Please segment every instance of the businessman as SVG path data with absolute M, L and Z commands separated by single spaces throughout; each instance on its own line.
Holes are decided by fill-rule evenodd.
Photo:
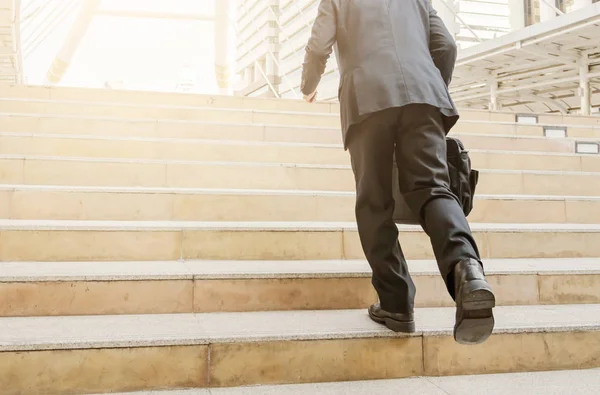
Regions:
M 411 278 L 398 238 L 398 230 L 393 220 L 392 167 L 395 154 L 399 175 L 400 190 L 409 207 L 419 218 L 421 225 L 430 238 L 440 272 L 456 305 L 455 340 L 462 344 L 478 344 L 484 342 L 493 332 L 495 298 L 491 288 L 485 279 L 478 249 L 457 197 L 450 191 L 445 136 L 458 120 L 458 113 L 448 92 L 456 59 L 456 44 L 431 4 L 431 0 L 321 0 L 318 13 L 306 51 L 301 88 L 306 101 L 313 102 L 328 59 L 335 47 L 340 74 L 339 96 L 344 147 L 349 150 L 357 189 L 356 216 L 362 247 L 373 272 L 372 282 L 380 301 L 367 310 L 371 319 L 397 332 L 415 332 L 414 311 L 415 286 Z

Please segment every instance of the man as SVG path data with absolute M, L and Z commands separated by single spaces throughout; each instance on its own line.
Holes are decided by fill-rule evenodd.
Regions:
M 325 69 L 326 62 L 335 47 L 341 77 L 339 95 L 344 146 L 349 150 L 357 188 L 356 216 L 362 247 L 373 271 L 372 282 L 379 296 L 379 302 L 368 309 L 370 318 L 397 332 L 412 332 L 416 329 L 413 316 L 415 289 L 398 238 L 398 230 L 392 218 L 394 203 L 392 191 L 392 172 L 394 153 L 397 161 L 400 190 L 410 209 L 419 216 L 420 223 L 430 238 L 438 265 L 449 292 L 456 302 L 455 341 L 464 344 L 479 344 L 490 336 L 494 327 L 493 308 L 495 304 L 494 294 L 485 279 L 478 249 L 457 197 L 450 191 L 445 136 L 458 119 L 458 113 L 448 91 L 456 58 L 456 44 L 428 0 L 321 0 L 318 13 L 306 51 L 301 88 L 306 101 L 315 101 L 317 86 Z

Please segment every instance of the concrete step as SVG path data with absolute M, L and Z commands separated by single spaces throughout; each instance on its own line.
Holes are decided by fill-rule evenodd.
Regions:
M 600 369 L 581 369 L 544 372 L 510 373 L 454 376 L 450 377 L 427 377 L 381 380 L 371 380 L 329 383 L 249 386 L 244 387 L 155 391 L 145 391 L 115 395 L 260 395 L 300 395 L 315 394 L 338 395 L 363 395 L 367 394 L 388 395 L 398 395 L 400 388 L 404 394 L 433 395 L 466 395 L 473 394 L 504 395 L 508 394 L 519 395 L 597 395 L 600 391 Z
M 341 143 L 341 134 L 339 126 L 312 126 L 303 122 L 284 124 L 270 122 L 249 122 L 235 121 L 226 116 L 216 121 L 202 120 L 131 118 L 102 115 L 93 116 L 40 113 L 12 113 L 1 111 L 0 116 L 0 131 L 16 133 L 82 134 L 145 137 L 217 139 L 289 142 L 324 143 L 337 144 Z M 532 125 L 515 123 L 514 120 L 508 122 L 470 121 L 462 119 L 453 129 L 453 133 L 462 134 L 478 134 L 516 136 L 544 137 L 546 128 L 555 129 L 565 129 L 568 137 L 583 140 L 600 138 L 600 126 L 591 126 L 567 124 L 538 124 Z
M 195 221 L 354 221 L 355 193 L 349 192 L 283 190 L 196 189 L 174 188 L 44 186 L 28 185 L 0 185 L 0 217 L 8 219 L 100 220 L 152 221 L 156 220 Z M 600 197 L 569 196 L 495 195 L 477 195 L 474 209 L 469 217 L 471 222 L 502 223 L 600 223 Z
M 171 106 L 184 106 L 228 108 L 257 109 L 322 113 L 339 112 L 339 103 L 320 103 L 308 104 L 301 100 L 273 99 L 215 95 L 207 95 L 191 93 L 181 93 L 123 90 L 65 87 L 17 86 L 0 85 L 0 98 L 5 99 L 27 101 L 31 100 L 44 101 L 82 102 L 88 105 L 96 105 L 100 104 L 150 106 L 154 105 Z
M 371 284 L 371 271 L 365 260 L 332 260 L 328 261 L 224 261 L 105 262 L 0 262 L 0 316 L 30 316 L 146 314 L 208 312 L 356 309 L 365 308 L 378 300 Z M 487 278 L 495 291 L 498 305 L 534 305 L 600 303 L 600 258 L 595 258 L 485 260 Z M 416 307 L 452 307 L 454 303 L 447 293 L 435 261 L 410 261 L 409 267 L 417 288 Z
M 256 162 L 322 164 L 350 164 L 349 155 L 341 145 L 325 144 L 255 142 L 194 139 L 147 138 L 78 135 L 0 133 L 0 155 L 65 156 L 102 158 L 185 160 L 192 160 L 234 162 Z M 524 170 L 537 170 L 600 171 L 600 155 L 579 155 L 566 151 L 572 150 L 572 141 L 542 138 L 469 135 L 464 142 L 471 143 L 469 147 L 474 166 L 480 168 Z
M 148 261 L 187 259 L 244 260 L 304 260 L 359 259 L 364 257 L 354 223 L 340 222 L 220 222 L 102 221 L 0 220 L 0 261 Z M 600 257 L 600 225 L 592 224 L 480 224 L 474 223 L 472 227 L 483 258 L 547 258 Z M 433 259 L 429 239 L 418 226 L 398 226 L 406 255 L 410 259 Z
M 0 155 L 0 184 L 92 186 L 199 188 L 272 189 L 326 190 L 331 191 L 353 191 L 355 187 L 354 177 L 348 165 L 323 165 L 246 162 L 207 162 L 101 158 L 55 157 L 17 155 Z M 480 169 L 481 173 L 477 193 L 481 194 L 577 196 L 600 196 L 600 172 L 578 172 L 491 170 Z
M 251 108 L 247 109 L 237 107 L 227 108 L 222 108 L 210 106 L 184 106 L 95 103 L 91 105 L 85 102 L 77 101 L 39 100 L 32 99 L 22 100 L 0 99 L 3 112 L 17 115 L 22 114 L 52 114 L 86 116 L 109 116 L 121 118 L 144 119 L 158 120 L 162 119 L 185 120 L 212 122 L 232 122 L 245 123 L 316 126 L 340 129 L 340 118 L 337 114 L 313 112 L 308 112 L 273 110 L 264 110 Z
M 177 388 L 230 387 L 260 384 L 306 383 L 399 378 L 409 377 L 593 368 L 600 367 L 600 348 L 589 346 L 600 342 L 600 305 L 562 305 L 558 306 L 517 306 L 496 308 L 496 333 L 480 347 L 458 346 L 452 338 L 454 308 L 417 309 L 416 313 L 417 331 L 413 336 L 398 335 L 371 321 L 364 310 L 240 313 L 216 313 L 172 315 L 96 316 L 13 318 L 0 318 L 3 335 L 0 341 L 0 385 L 7 394 L 52 394 L 110 392 Z
M 123 102 L 47 99 L 25 98 L 0 98 L 4 113 L 21 114 L 45 114 L 95 116 L 109 115 L 114 117 L 131 118 L 168 119 L 213 121 L 258 122 L 297 125 L 308 125 L 340 128 L 339 109 L 337 104 L 320 103 L 313 107 L 297 101 L 286 101 L 273 105 L 271 100 L 266 101 L 225 97 L 210 97 L 193 104 Z M 585 129 L 585 137 L 592 137 L 591 133 L 598 135 L 600 123 L 599 117 L 564 116 L 540 115 L 535 125 L 546 125 L 555 126 L 569 124 Z M 492 124 L 497 123 L 516 123 L 516 113 L 488 113 L 462 109 L 461 116 L 464 121 Z
M 85 88 L 0 85 L 0 97 L 5 99 L 69 101 L 74 102 L 82 102 L 89 106 L 94 104 L 131 105 L 192 106 L 199 107 L 230 108 L 294 111 L 310 113 L 339 113 L 339 104 L 335 102 L 331 103 L 320 102 L 313 104 L 307 104 L 300 100 L 273 99 L 178 93 Z M 592 125 L 600 125 L 600 119 L 596 116 L 585 116 L 561 114 L 538 114 L 538 123 Z M 514 122 L 517 115 L 513 112 L 490 112 L 485 110 L 465 109 L 460 109 L 461 119 L 466 120 L 471 120 L 501 122 Z

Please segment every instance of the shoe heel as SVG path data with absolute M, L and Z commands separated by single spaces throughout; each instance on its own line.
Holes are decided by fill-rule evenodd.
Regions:
M 493 331 L 495 323 L 493 312 L 495 305 L 495 297 L 489 284 L 484 280 L 471 280 L 462 285 L 460 297 L 457 301 L 457 320 L 454 333 L 454 338 L 459 344 L 470 345 L 476 345 L 485 342 L 491 335 Z
M 494 329 L 495 321 L 491 309 L 489 310 L 485 310 L 479 311 L 477 315 L 482 315 L 479 317 L 475 317 L 465 312 L 466 316 L 461 321 L 455 329 L 454 336 L 456 342 L 465 345 L 477 345 L 486 341 L 491 335 Z
M 495 297 L 489 284 L 484 280 L 472 280 L 463 285 L 461 290 L 460 301 L 463 310 L 467 311 L 480 310 L 490 310 L 490 316 L 491 314 L 491 309 L 495 307 Z
M 408 322 L 402 322 L 387 318 L 385 320 L 385 325 L 394 332 L 411 333 L 415 332 L 416 329 L 414 321 Z

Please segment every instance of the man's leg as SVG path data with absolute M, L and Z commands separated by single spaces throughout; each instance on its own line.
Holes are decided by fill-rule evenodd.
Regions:
M 398 109 L 391 109 L 374 114 L 360 124 L 353 126 L 349 136 L 348 143 L 357 188 L 356 213 L 359 235 L 364 252 L 373 271 L 372 282 L 379 296 L 381 308 L 387 312 L 412 315 L 414 305 L 415 287 L 408 271 L 406 262 L 398 241 L 398 230 L 392 218 L 394 203 L 392 192 L 392 168 L 397 115 Z M 398 331 L 410 331 L 399 328 Z
M 413 212 L 417 213 L 424 229 L 430 238 L 440 271 L 447 285 L 448 290 L 457 303 L 457 323 L 455 336 L 461 343 L 478 343 L 488 338 L 493 328 L 493 317 L 491 309 L 494 303 L 494 298 L 490 288 L 484 278 L 478 249 L 463 211 L 455 195 L 451 193 L 446 155 L 446 142 L 441 113 L 437 108 L 421 104 L 405 106 L 399 115 L 399 126 L 396 143 L 396 155 L 399 172 L 400 189 L 407 203 Z

